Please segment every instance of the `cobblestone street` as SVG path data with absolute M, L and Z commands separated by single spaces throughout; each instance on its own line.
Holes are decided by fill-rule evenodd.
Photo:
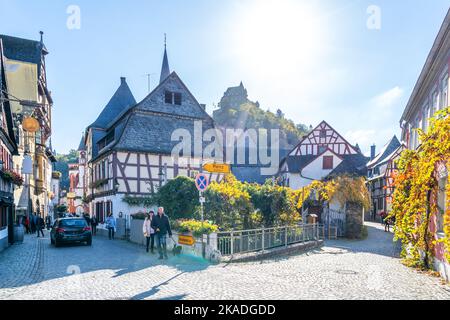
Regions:
M 416 272 L 402 265 L 398 257 L 398 250 L 391 241 L 392 235 L 384 232 L 379 225 L 369 224 L 369 238 L 363 241 L 328 241 L 323 248 L 310 253 L 267 261 L 238 264 L 210 265 L 202 260 L 187 256 L 171 257 L 168 262 L 159 262 L 156 255 L 146 254 L 144 248 L 122 241 L 110 241 L 104 238 L 95 238 L 92 247 L 72 246 L 57 248 L 51 246 L 47 233 L 45 239 L 38 239 L 34 236 L 26 236 L 24 244 L 12 246 L 0 254 L 0 299 L 229 299 L 450 299 L 450 287 L 442 284 L 440 279 Z

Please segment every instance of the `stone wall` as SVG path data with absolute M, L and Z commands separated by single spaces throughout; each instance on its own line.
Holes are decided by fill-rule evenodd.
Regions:
M 359 239 L 362 237 L 364 225 L 364 211 L 363 207 L 359 204 L 349 202 L 346 205 L 346 230 L 345 234 L 346 238 L 351 239 Z

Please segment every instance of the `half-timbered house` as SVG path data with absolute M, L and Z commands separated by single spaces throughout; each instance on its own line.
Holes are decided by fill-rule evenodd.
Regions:
M 179 176 L 192 176 L 200 171 L 201 163 L 214 159 L 203 159 L 202 151 L 206 144 L 202 142 L 196 144 L 193 137 L 203 137 L 203 132 L 214 127 L 213 119 L 206 113 L 204 106 L 200 105 L 186 86 L 175 72 L 170 72 L 166 51 L 165 49 L 160 84 L 146 97 L 140 103 L 136 102 L 124 78 L 122 78 L 120 87 L 95 122 L 88 128 L 86 136 L 86 148 L 88 164 L 87 169 L 89 173 L 87 177 L 88 198 L 91 212 L 102 222 L 107 214 L 112 213 L 116 216 L 126 216 L 137 211 L 148 210 L 139 200 L 154 193 L 169 180 Z M 173 153 L 174 148 L 181 142 L 191 147 L 178 153 Z M 210 180 L 220 180 L 219 175 L 210 175 Z M 190 137 L 192 141 L 184 141 L 185 137 Z
M 394 191 L 393 180 L 393 174 L 397 168 L 395 162 L 399 157 L 401 153 L 406 147 L 400 143 L 395 135 L 383 148 L 378 155 L 374 156 L 371 161 L 367 164 L 368 176 L 368 187 L 371 194 L 372 205 L 371 206 L 371 215 L 370 219 L 380 221 L 382 213 L 387 213 L 391 211 L 392 196 Z
M 14 186 L 11 178 L 11 174 L 14 169 L 13 164 L 13 155 L 17 155 L 17 146 L 13 128 L 13 122 L 5 74 L 5 67 L 3 55 L 3 48 L 2 41 L 0 38 L 0 252 L 14 241 L 13 227 L 14 223 L 14 198 L 13 200 Z
M 24 175 L 25 181 L 24 185 L 14 190 L 15 212 L 18 217 L 27 215 L 31 212 L 39 212 L 43 218 L 51 212 L 53 206 L 50 199 L 51 191 L 52 163 L 56 162 L 53 152 L 49 146 L 52 130 L 51 125 L 53 102 L 47 81 L 46 64 L 46 57 L 49 53 L 43 41 L 43 32 L 40 32 L 40 41 L 25 39 L 4 35 L 0 35 L 3 43 L 3 49 L 5 68 L 5 76 L 10 96 L 11 111 L 13 116 L 14 131 L 19 153 L 13 157 L 15 171 Z M 36 132 L 27 132 L 23 127 L 24 121 L 28 118 L 34 118 L 40 124 Z
M 294 189 L 299 189 L 308 185 L 315 180 L 322 180 L 334 175 L 349 174 L 361 176 L 365 176 L 366 172 L 366 164 L 369 159 L 363 155 L 358 147 L 352 145 L 327 123 L 323 121 L 307 135 L 303 137 L 299 144 L 281 161 L 280 168 L 280 176 L 284 184 Z

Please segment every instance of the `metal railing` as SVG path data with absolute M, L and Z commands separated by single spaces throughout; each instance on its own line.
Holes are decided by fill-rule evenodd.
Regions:
M 286 247 L 292 244 L 321 240 L 325 239 L 325 230 L 323 225 L 315 224 L 301 224 L 301 225 L 248 230 L 224 232 L 217 233 L 217 248 L 223 256 L 261 251 L 279 247 Z

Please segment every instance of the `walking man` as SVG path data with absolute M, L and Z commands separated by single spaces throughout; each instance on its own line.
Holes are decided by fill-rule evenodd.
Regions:
M 36 217 L 36 224 L 37 236 L 39 239 L 40 235 L 41 232 L 42 236 L 43 238 L 44 236 L 44 234 L 43 229 L 45 225 L 44 219 L 39 215 L 41 214 L 37 214 Z
M 156 233 L 159 256 L 160 260 L 164 259 L 168 259 L 167 252 L 167 234 L 172 238 L 172 231 L 171 231 L 169 218 L 165 215 L 163 207 L 158 207 L 158 214 L 153 218 L 152 223 L 152 227 Z

